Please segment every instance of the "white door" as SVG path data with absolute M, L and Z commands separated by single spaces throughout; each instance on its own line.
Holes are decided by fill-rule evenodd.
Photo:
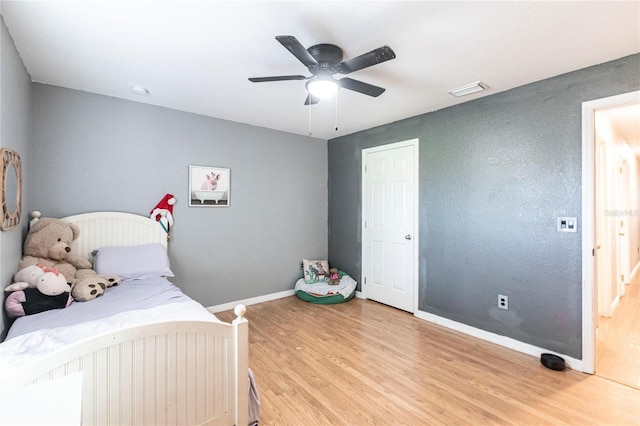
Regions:
M 410 312 L 415 312 L 417 303 L 417 248 L 418 164 L 418 139 L 409 141 L 363 150 L 363 270 L 362 276 L 364 297 Z
M 625 284 L 629 283 L 630 269 L 630 258 L 629 231 L 628 227 L 629 221 L 628 215 L 631 209 L 629 202 L 630 196 L 629 183 L 630 183 L 628 162 L 621 160 L 617 169 L 616 196 L 616 220 L 617 242 L 617 278 L 618 287 L 617 292 L 619 296 L 625 296 Z
M 596 170 L 596 190 L 595 199 L 596 207 L 595 212 L 596 234 L 596 264 L 597 292 L 598 312 L 599 316 L 611 317 L 616 285 L 614 264 L 615 256 L 614 218 L 611 214 L 613 202 L 612 181 L 610 167 L 611 156 L 607 144 L 601 139 L 597 137 Z

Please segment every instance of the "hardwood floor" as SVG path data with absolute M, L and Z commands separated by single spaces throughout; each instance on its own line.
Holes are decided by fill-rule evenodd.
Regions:
M 636 387 L 640 389 L 640 274 L 636 274 L 634 281 L 626 287 L 625 295 L 621 298 L 620 303 L 613 316 L 609 318 L 600 316 L 598 327 L 598 336 L 596 344 L 596 375 L 604 377 L 625 384 Z
M 250 366 L 255 374 L 261 400 L 261 425 L 379 425 L 402 424 L 422 425 L 481 424 L 506 424 L 523 425 L 538 424 L 615 425 L 640 424 L 640 390 L 599 377 L 568 370 L 558 372 L 544 368 L 536 358 L 453 331 L 416 318 L 412 315 L 375 302 L 356 299 L 340 305 L 313 305 L 292 297 L 249 306 L 247 315 L 250 325 Z M 225 322 L 234 319 L 231 311 L 215 314 Z

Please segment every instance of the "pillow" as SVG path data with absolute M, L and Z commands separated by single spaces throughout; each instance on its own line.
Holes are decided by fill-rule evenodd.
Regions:
M 304 279 L 307 284 L 318 282 L 322 282 L 329 281 L 329 265 L 327 260 L 313 260 L 303 259 L 303 265 Z
M 125 247 L 107 247 L 101 248 L 93 252 L 94 260 L 94 270 L 101 275 L 115 275 L 119 277 L 123 280 L 132 279 L 143 279 L 161 276 L 170 277 L 175 276 L 170 269 L 169 260 L 165 248 L 159 243 L 145 245 Z

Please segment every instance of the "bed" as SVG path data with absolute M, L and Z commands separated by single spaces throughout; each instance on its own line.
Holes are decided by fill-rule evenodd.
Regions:
M 120 286 L 108 288 L 103 297 L 87 302 L 75 302 L 67 308 L 21 317 L 13 324 L 5 341 L 0 346 L 0 389 L 5 392 L 70 376 L 81 376 L 82 389 L 81 416 L 83 425 L 130 424 L 200 424 L 247 425 L 249 413 L 248 322 L 244 317 L 246 310 L 242 304 L 235 307 L 236 318 L 231 324 L 222 322 L 200 305 L 185 295 L 165 277 L 153 276 L 135 280 L 124 279 Z M 120 212 L 84 213 L 62 219 L 77 224 L 81 231 L 79 238 L 71 244 L 72 252 L 90 259 L 95 250 L 111 247 L 132 248 L 161 245 L 166 251 L 167 235 L 156 221 L 146 217 Z M 121 308 L 125 301 L 138 298 L 143 302 L 133 310 Z M 155 296 L 165 300 L 158 305 Z M 84 316 L 91 311 L 94 319 Z

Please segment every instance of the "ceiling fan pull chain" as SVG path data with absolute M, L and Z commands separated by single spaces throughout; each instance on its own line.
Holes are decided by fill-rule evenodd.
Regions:
M 339 91 L 337 92 L 335 96 L 335 131 L 338 131 L 338 95 Z
M 310 102 L 308 106 L 309 116 L 309 123 L 308 121 L 309 129 L 309 136 L 312 136 L 311 123 L 311 104 Z

